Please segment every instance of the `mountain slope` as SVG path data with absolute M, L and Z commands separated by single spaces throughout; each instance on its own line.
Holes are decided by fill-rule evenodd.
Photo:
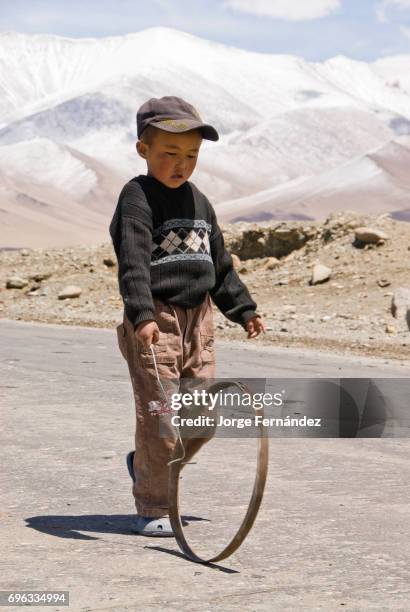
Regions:
M 26 246 L 30 247 L 55 246 L 85 243 L 94 244 L 102 240 L 109 240 L 108 223 L 113 206 L 123 183 L 122 179 L 102 164 L 78 151 L 43 139 L 0 147 L 0 211 L 1 215 L 0 234 L 0 246 L 5 247 Z M 54 161 L 53 165 L 43 163 L 45 153 Z M 17 160 L 19 170 L 12 170 Z
M 374 151 L 350 161 L 345 164 L 318 176 L 305 179 L 298 179 L 284 186 L 265 190 L 246 198 L 239 198 L 219 205 L 217 209 L 218 217 L 222 222 L 253 221 L 275 219 L 315 219 L 322 220 L 332 212 L 345 209 L 357 211 L 363 214 L 375 214 L 389 212 L 396 218 L 410 221 L 410 177 L 408 170 L 410 163 L 410 137 L 401 137 Z
M 105 221 L 114 208 L 120 186 L 132 176 L 146 171 L 145 163 L 136 153 L 135 111 L 147 98 L 174 95 L 183 97 L 196 106 L 204 120 L 215 125 L 221 135 L 218 142 L 203 141 L 198 166 L 191 179 L 221 211 L 225 201 L 230 212 L 236 199 L 242 214 L 251 214 L 254 207 L 265 206 L 265 193 L 273 211 L 279 198 L 287 204 L 281 214 L 291 213 L 288 203 L 305 196 L 301 188 L 329 194 L 323 199 L 331 206 L 345 205 L 345 194 L 351 191 L 351 175 L 357 175 L 363 192 L 381 190 L 380 202 L 394 200 L 400 208 L 406 205 L 398 196 L 409 188 L 400 180 L 403 154 L 400 147 L 392 146 L 390 155 L 379 162 L 389 164 L 388 179 L 379 181 L 370 153 L 410 134 L 410 94 L 404 81 L 410 56 L 388 58 L 369 64 L 340 56 L 322 63 L 308 62 L 299 57 L 255 53 L 203 39 L 181 31 L 159 27 L 121 36 L 96 39 L 73 39 L 47 35 L 0 34 L 0 207 L 9 223 L 18 210 L 20 228 L 25 214 L 32 219 L 33 201 L 29 206 L 24 196 L 51 206 L 50 210 L 38 204 L 39 214 L 46 229 L 46 210 L 55 215 L 58 208 L 68 224 L 72 212 L 76 211 L 76 223 L 82 223 L 92 209 L 94 215 L 107 210 Z M 309 202 L 310 214 L 321 214 L 322 205 Z M 102 227 L 98 218 L 89 221 L 96 236 Z M 304 214 L 298 204 L 294 214 Z

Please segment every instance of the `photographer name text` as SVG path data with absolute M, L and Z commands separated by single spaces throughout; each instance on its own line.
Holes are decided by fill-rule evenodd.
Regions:
M 265 417 L 261 415 L 256 415 L 252 417 L 228 417 L 220 415 L 218 419 L 211 416 L 199 415 L 195 417 L 189 417 L 185 418 L 178 415 L 173 415 L 170 420 L 174 426 L 183 427 L 230 427 L 240 429 L 247 427 L 261 426 L 266 427 L 321 427 L 322 418 L 312 418 L 304 416 L 300 417 L 293 417 L 287 416 L 282 418 L 278 417 Z

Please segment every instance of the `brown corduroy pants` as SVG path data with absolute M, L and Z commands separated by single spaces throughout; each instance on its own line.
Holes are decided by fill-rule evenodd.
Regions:
M 146 516 L 159 517 L 168 515 L 168 463 L 171 459 L 177 439 L 175 427 L 169 426 L 169 436 L 164 437 L 164 417 L 150 413 L 148 403 L 152 401 L 165 399 L 157 379 L 153 358 L 150 350 L 146 350 L 136 338 L 132 325 L 124 313 L 123 323 L 117 326 L 118 343 L 122 355 L 127 362 L 132 383 L 136 412 L 135 452 L 133 465 L 136 481 L 133 486 L 133 494 L 138 514 Z M 179 392 L 180 378 L 191 378 L 206 379 L 215 377 L 215 360 L 213 314 L 210 295 L 208 293 L 203 303 L 193 308 L 186 308 L 166 303 L 154 297 L 155 316 L 160 332 L 159 342 L 154 345 L 158 373 L 168 398 L 172 393 Z M 186 440 L 184 462 L 188 462 L 199 449 L 209 438 L 201 438 L 197 437 Z M 161 435 L 159 435 L 159 419 L 161 419 Z

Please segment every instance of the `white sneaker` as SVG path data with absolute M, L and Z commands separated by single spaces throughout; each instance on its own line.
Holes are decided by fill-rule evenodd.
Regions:
M 131 530 L 141 535 L 149 536 L 166 537 L 175 536 L 168 517 L 161 517 L 159 518 L 137 515 L 136 519 L 131 526 Z

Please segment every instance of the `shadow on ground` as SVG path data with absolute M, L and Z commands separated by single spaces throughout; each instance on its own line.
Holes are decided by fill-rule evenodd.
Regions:
M 83 515 L 78 516 L 56 515 L 48 515 L 30 517 L 26 518 L 26 526 L 40 532 L 49 534 L 57 537 L 84 540 L 95 540 L 100 538 L 82 532 L 130 535 L 135 536 L 135 532 L 131 529 L 132 522 L 135 518 L 135 514 L 119 515 Z M 182 516 L 182 524 L 185 526 L 194 521 L 208 521 L 209 519 L 193 516 Z

